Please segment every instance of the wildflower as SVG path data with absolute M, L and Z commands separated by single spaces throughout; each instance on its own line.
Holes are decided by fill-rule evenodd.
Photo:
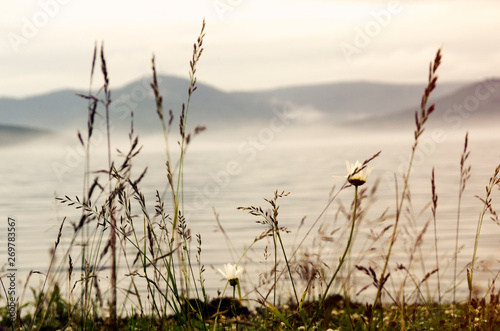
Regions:
M 225 272 L 221 271 L 223 270 L 218 269 L 219 273 L 225 277 L 229 282 L 230 285 L 234 287 L 238 284 L 238 280 L 243 271 L 243 269 L 241 266 L 235 265 L 234 266 L 229 263 L 224 265 L 224 268 Z
M 347 174 L 348 172 L 347 179 L 351 185 L 358 186 L 363 185 L 366 181 L 373 168 L 365 166 L 365 167 L 357 161 L 353 164 L 350 164 L 348 160 L 347 162 L 346 160 Z

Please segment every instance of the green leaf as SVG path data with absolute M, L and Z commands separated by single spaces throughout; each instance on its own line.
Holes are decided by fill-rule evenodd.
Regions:
M 271 312 L 273 314 L 277 317 L 289 328 L 293 330 L 292 326 L 289 323 L 285 316 L 275 307 L 270 303 L 266 301 L 268 308 Z

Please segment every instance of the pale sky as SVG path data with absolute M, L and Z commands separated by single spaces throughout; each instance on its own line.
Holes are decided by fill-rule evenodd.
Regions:
M 429 64 L 438 48 L 442 47 L 443 63 L 439 74 L 441 82 L 475 81 L 500 75 L 500 1 L 377 1 L 228 0 L 14 0 L 0 0 L 0 97 L 11 96 L 19 97 L 39 94 L 64 88 L 84 88 L 88 86 L 91 57 L 95 41 L 104 43 L 112 89 L 150 74 L 150 57 L 155 53 L 159 72 L 187 78 L 192 49 L 204 17 L 206 21 L 205 49 L 197 71 L 198 80 L 226 91 L 252 90 L 315 83 L 362 80 L 390 82 L 425 82 Z

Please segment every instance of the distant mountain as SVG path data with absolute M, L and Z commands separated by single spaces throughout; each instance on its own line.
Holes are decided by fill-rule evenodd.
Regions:
M 336 83 L 283 88 L 261 92 L 260 96 L 272 100 L 278 100 L 282 102 L 317 110 L 328 114 L 330 118 L 336 121 L 345 121 L 372 117 L 399 111 L 420 102 L 419 98 L 424 90 L 424 84 L 395 84 L 371 82 L 342 82 Z M 462 84 L 452 84 L 448 83 L 437 87 L 433 97 L 443 96 L 459 88 Z
M 0 123 L 14 125 L 29 126 L 52 130 L 63 130 L 85 128 L 87 124 L 87 109 L 88 101 L 77 96 L 76 93 L 89 94 L 85 91 L 62 90 L 52 93 L 19 99 L 9 98 L 0 98 Z M 199 82 L 197 89 L 193 95 L 189 110 L 189 122 L 194 125 L 209 123 L 214 126 L 225 126 L 229 123 L 237 121 L 257 121 L 261 118 L 271 114 L 273 107 L 271 103 L 251 94 L 245 96 L 231 93 L 226 93 Z M 147 132 L 157 131 L 161 129 L 157 114 L 149 78 L 144 78 L 120 88 L 115 88 L 111 85 L 111 92 L 110 117 L 115 128 L 124 129 L 130 128 L 130 111 L 134 112 L 134 126 Z M 170 76 L 159 76 L 159 83 L 163 97 L 163 105 L 165 116 L 168 120 L 169 109 L 173 109 L 174 114 L 178 117 L 181 111 L 182 105 L 187 100 L 189 80 Z M 98 109 L 98 117 L 104 118 L 104 111 L 102 105 Z M 102 93 L 97 93 L 98 98 L 103 98 Z
M 487 127 L 500 124 L 500 79 L 492 79 L 466 85 L 453 92 L 429 101 L 428 106 L 435 103 L 435 110 L 426 124 L 429 127 L 448 129 L 453 129 L 479 127 Z M 415 111 L 421 107 L 417 103 L 413 108 L 407 107 L 397 112 L 372 117 L 363 121 L 348 121 L 345 125 L 362 125 L 365 127 L 375 127 L 379 129 L 399 128 L 404 129 L 415 126 Z
M 264 118 L 272 113 L 272 105 L 266 100 L 254 94 L 242 95 L 224 92 L 202 83 L 197 83 L 197 90 L 193 93 L 189 107 L 188 122 L 191 126 L 200 125 L 209 125 L 213 127 L 223 127 L 229 124 L 239 122 L 259 121 L 259 119 Z M 112 91 L 115 99 L 111 106 L 113 112 L 122 115 L 118 118 L 123 119 L 124 115 L 132 110 L 134 111 L 134 125 L 140 128 L 146 128 L 150 130 L 159 130 L 161 126 L 156 111 L 156 107 L 149 82 L 152 80 L 148 77 L 132 83 L 120 89 Z M 164 116 L 168 119 L 169 110 L 172 109 L 177 119 L 181 112 L 182 104 L 187 103 L 189 80 L 170 76 L 158 76 L 160 91 L 163 97 Z
M 375 118 L 379 121 L 385 121 L 385 114 L 398 114 L 394 118 L 405 115 L 396 112 L 406 109 L 418 107 L 424 84 L 393 84 L 369 82 L 346 82 L 342 83 L 319 84 L 312 86 L 301 86 L 251 92 L 225 92 L 200 82 L 192 97 L 188 117 L 188 126 L 205 125 L 212 130 L 232 129 L 254 123 L 261 125 L 270 121 L 274 115 L 273 111 L 286 112 L 293 115 L 293 121 L 298 124 L 305 123 L 335 125 L 354 119 L 358 120 Z M 34 127 L 45 130 L 62 131 L 86 130 L 87 122 L 87 109 L 88 101 L 77 96 L 76 93 L 87 94 L 85 91 L 62 90 L 55 92 L 21 99 L 7 98 L 0 98 L 0 124 Z M 134 111 L 134 128 L 139 134 L 160 132 L 161 128 L 156 111 L 152 90 L 150 86 L 151 78 L 147 77 L 121 87 L 110 86 L 111 92 L 110 116 L 114 129 L 126 130 L 130 129 L 130 112 Z M 163 100 L 164 115 L 168 120 L 168 110 L 172 109 L 177 119 L 187 98 L 189 83 L 187 79 L 164 75 L 159 77 L 159 83 Z M 433 95 L 434 99 L 445 98 L 464 84 L 440 84 Z M 95 120 L 104 118 L 104 109 L 100 106 Z M 96 95 L 102 99 L 102 91 Z
M 64 90 L 55 92 L 21 99 L 7 98 L 0 98 L 0 118 L 1 124 L 8 124 L 35 127 L 52 130 L 56 130 L 67 125 L 70 125 L 81 119 L 80 113 L 82 110 L 82 102 L 75 97 L 75 92 L 70 90 Z

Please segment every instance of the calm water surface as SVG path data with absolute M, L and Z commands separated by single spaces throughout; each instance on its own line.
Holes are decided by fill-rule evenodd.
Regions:
M 290 192 L 289 196 L 280 200 L 280 223 L 292 232 L 284 236 L 285 244 L 290 255 L 326 206 L 333 186 L 341 187 L 343 180 L 334 176 L 345 176 L 345 160 L 362 161 L 381 150 L 382 154 L 371 163 L 374 169 L 365 187 L 370 190 L 378 183 L 376 193 L 363 201 L 363 207 L 367 207 L 359 227 L 352 252 L 353 264 L 380 267 L 380 257 L 388 245 L 382 240 L 375 242 L 369 237 L 394 221 L 396 185 L 402 186 L 401 171 L 406 169 L 412 139 L 411 134 L 396 136 L 371 135 L 367 137 L 336 133 L 326 138 L 303 137 L 296 135 L 281 137 L 277 135 L 254 142 L 244 135 L 222 141 L 195 141 L 188 153 L 185 165 L 185 215 L 193 236 L 192 249 L 196 248 L 195 233 L 202 235 L 202 261 L 206 268 L 205 276 L 209 296 L 213 297 L 225 284 L 215 270 L 228 262 L 236 262 L 265 227 L 255 222 L 258 218 L 236 208 L 253 205 L 268 208 L 263 198 L 271 198 L 275 190 Z M 23 285 L 30 270 L 47 272 L 50 253 L 62 220 L 67 215 L 65 236 L 71 234 L 70 222 L 78 222 L 79 211 L 56 202 L 55 197 L 82 195 L 83 161 L 76 143 L 70 142 L 49 146 L 32 144 L 1 149 L 0 213 L 2 220 L 1 242 L 5 244 L 7 216 L 14 217 L 17 222 L 17 262 L 19 281 Z M 411 177 L 411 203 L 405 203 L 405 214 L 401 222 L 401 233 L 392 258 L 392 262 L 408 265 L 410 256 L 414 255 L 414 272 L 419 279 L 436 267 L 434 248 L 434 225 L 429 204 L 431 200 L 431 171 L 435 166 L 436 190 L 438 196 L 437 231 L 442 291 L 449 290 L 453 276 L 459 177 L 459 162 L 463 147 L 464 134 L 450 135 L 436 141 L 430 132 L 422 141 Z M 470 142 L 472 174 L 465 191 L 461 209 L 459 269 L 461 281 L 465 279 L 464 268 L 471 259 L 478 218 L 483 206 L 474 195 L 485 196 L 484 188 L 500 160 L 500 136 L 471 133 Z M 326 211 L 299 250 L 301 254 L 308 253 L 312 261 L 316 252 L 330 268 L 338 261 L 345 238 L 348 221 L 344 213 L 338 213 L 339 208 L 350 208 L 353 196 L 353 187 L 341 192 Z M 153 214 L 156 189 L 162 193 L 167 189 L 164 154 L 161 140 L 145 139 L 144 148 L 133 166 L 137 175 L 147 164 L 148 172 L 142 183 L 142 189 Z M 478 253 L 488 271 L 476 275 L 486 281 L 494 277 L 500 269 L 497 260 L 500 244 L 499 240 L 500 228 L 487 215 L 482 229 Z M 243 260 L 246 269 L 244 287 L 248 292 L 258 282 L 259 274 L 269 270 L 273 262 L 264 260 L 264 247 L 271 242 L 263 239 Z M 412 253 L 413 242 L 428 221 L 430 222 L 420 248 Z M 357 290 L 371 281 L 359 271 L 353 271 Z M 105 157 L 95 150 L 93 170 L 105 168 Z M 403 274 L 392 269 L 390 286 L 398 287 L 398 280 Z M 217 229 L 216 212 L 231 242 Z M 30 281 L 31 286 L 38 286 L 43 278 L 36 274 Z M 436 285 L 434 277 L 428 282 L 431 295 Z M 459 285 L 460 294 L 464 294 L 467 288 L 466 281 Z M 69 240 L 63 238 L 59 251 L 67 247 Z M 0 260 L 6 261 L 5 249 L 1 248 Z M 370 291 L 365 291 L 359 299 L 370 298 Z M 321 236 L 331 234 L 332 241 L 321 240 Z M 493 206 L 499 198 L 496 189 Z M 166 207 L 170 206 L 166 191 Z

